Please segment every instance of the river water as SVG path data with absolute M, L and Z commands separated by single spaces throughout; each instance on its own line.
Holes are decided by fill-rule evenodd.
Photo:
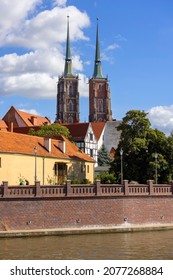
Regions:
M 13 238 L 0 238 L 0 259 L 3 260 L 66 260 L 103 260 L 101 259 L 110 260 L 136 260 L 148 259 L 157 260 L 173 260 L 173 230 L 167 230 L 165 231 L 154 231 L 144 232 L 124 233 L 102 234 L 75 235 L 67 236 L 57 236 L 35 237 Z

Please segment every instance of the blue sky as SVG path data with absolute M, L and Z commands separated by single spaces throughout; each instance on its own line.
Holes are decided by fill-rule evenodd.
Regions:
M 139 109 L 148 112 L 152 126 L 158 128 L 168 134 L 173 128 L 173 5 L 173 0 L 71 0 L 13 0 L 13 9 L 10 0 L 0 0 L 0 9 L 1 13 L 0 24 L 0 117 L 1 119 L 12 105 L 18 109 L 48 117 L 54 122 L 56 111 L 56 84 L 59 76 L 64 71 L 64 63 L 67 15 L 70 15 L 70 26 L 71 48 L 74 72 L 80 75 L 80 122 L 88 121 L 88 79 L 93 74 L 95 50 L 96 18 L 99 17 L 99 32 L 101 52 L 102 70 L 104 76 L 108 75 L 110 85 L 113 117 L 119 120 L 123 118 L 128 110 Z

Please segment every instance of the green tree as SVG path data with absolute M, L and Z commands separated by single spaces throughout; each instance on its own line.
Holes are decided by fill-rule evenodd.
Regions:
M 141 183 L 145 183 L 149 179 L 155 179 L 155 171 L 157 167 L 158 182 L 167 182 L 172 175 L 169 166 L 168 151 L 167 153 L 168 145 L 168 140 L 164 133 L 156 129 L 152 129 L 149 119 L 147 117 L 147 113 L 139 110 L 130 110 L 123 119 L 121 124 L 119 125 L 118 130 L 121 130 L 121 136 L 114 161 L 112 162 L 110 171 L 115 173 L 118 177 L 120 182 L 121 172 L 121 160 L 120 151 L 122 148 L 123 152 L 122 158 L 123 164 L 123 174 L 124 179 L 136 181 Z M 157 155 L 157 158 L 154 156 Z
M 103 145 L 102 145 L 98 152 L 98 165 L 100 166 L 109 165 L 111 163 L 111 159 L 107 150 L 105 146 Z
M 59 124 L 55 123 L 54 124 L 48 125 L 46 124 L 40 127 L 41 128 L 37 131 L 35 131 L 32 127 L 29 131 L 30 136 L 31 135 L 40 136 L 49 136 L 62 135 L 66 137 L 67 138 L 71 137 L 70 136 L 70 134 L 69 130 L 65 127 Z

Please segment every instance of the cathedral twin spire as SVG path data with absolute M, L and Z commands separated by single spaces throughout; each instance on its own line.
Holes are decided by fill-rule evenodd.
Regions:
M 97 20 L 97 24 L 96 39 L 96 46 L 95 59 L 94 70 L 93 77 L 96 78 L 101 78 L 103 77 L 102 74 L 101 62 L 100 57 L 100 46 L 99 39 L 98 24 L 98 18 Z
M 72 68 L 72 62 L 70 44 L 69 18 L 68 15 L 67 20 L 67 30 L 66 51 L 64 71 L 63 75 L 59 78 L 58 82 L 57 91 L 57 112 L 56 121 L 63 123 L 70 123 L 79 122 L 79 103 L 78 80 L 78 76 L 73 75 Z M 100 44 L 99 39 L 98 20 L 97 18 L 96 41 L 95 57 L 93 77 L 89 81 L 89 121 L 95 122 L 98 121 L 105 121 L 112 120 L 112 116 L 110 98 L 110 92 L 108 83 L 108 79 L 103 77 L 102 73 L 102 69 L 100 55 Z
M 67 31 L 66 48 L 65 66 L 64 69 L 64 76 L 72 75 L 72 60 L 71 56 L 70 41 L 69 21 L 69 15 L 67 18 Z M 96 39 L 96 46 L 95 57 L 94 70 L 93 77 L 98 78 L 102 78 L 102 71 L 100 55 L 100 46 L 99 37 L 98 24 L 98 20 L 97 18 L 97 22 Z
M 67 33 L 66 48 L 65 66 L 64 70 L 64 74 L 65 76 L 70 75 L 72 75 L 72 61 L 71 56 L 70 41 L 69 23 L 69 16 L 66 18 L 68 19 L 67 22 Z

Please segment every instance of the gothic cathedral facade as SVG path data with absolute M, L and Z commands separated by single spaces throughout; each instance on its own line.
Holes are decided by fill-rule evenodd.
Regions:
M 106 121 L 110 121 L 112 120 L 111 101 L 110 94 L 110 90 L 108 81 L 108 77 L 104 78 L 102 74 L 102 70 L 100 56 L 100 48 L 98 30 L 98 21 L 97 23 L 96 42 L 95 61 L 94 68 L 94 72 L 92 77 L 89 81 L 89 121 L 91 122 Z
M 78 81 L 78 75 L 73 75 L 72 70 L 72 63 L 70 45 L 69 23 L 69 18 L 68 16 L 67 31 L 66 52 L 65 62 L 65 66 L 63 75 L 59 78 L 57 88 L 57 108 L 56 121 L 62 123 L 74 123 L 79 122 L 79 102 Z
M 66 53 L 65 62 L 65 66 L 63 75 L 59 78 L 57 88 L 57 106 L 56 121 L 62 123 L 75 123 L 80 122 L 79 111 L 79 100 L 78 83 L 79 79 L 77 75 L 73 75 L 72 70 L 72 63 L 70 45 L 69 23 L 69 19 L 68 17 L 67 30 Z M 97 21 L 96 42 L 95 60 L 94 67 L 94 72 L 92 77 L 89 81 L 89 122 L 107 121 L 111 121 L 112 119 L 111 103 L 109 83 L 108 82 L 108 77 L 104 78 L 102 74 L 102 70 L 100 56 L 100 48 L 98 30 L 98 23 Z

